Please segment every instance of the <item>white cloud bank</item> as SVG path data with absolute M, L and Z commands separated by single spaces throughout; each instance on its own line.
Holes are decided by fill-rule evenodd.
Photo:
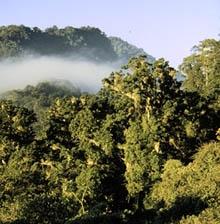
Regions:
M 106 64 L 98 63 L 87 61 L 78 61 L 70 58 L 66 58 L 51 56 L 27 56 L 19 59 L 15 59 L 5 60 L 0 63 L 0 91 L 1 93 L 8 90 L 24 88 L 27 85 L 34 85 L 42 81 L 57 79 L 68 80 L 72 82 L 74 86 L 78 87 L 83 91 L 94 92 L 98 91 L 101 85 L 101 80 L 106 77 L 114 70 L 119 67 L 117 63 L 113 64 Z

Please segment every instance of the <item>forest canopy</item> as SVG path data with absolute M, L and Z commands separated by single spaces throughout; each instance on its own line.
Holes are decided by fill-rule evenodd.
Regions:
M 104 62 L 121 60 L 122 62 L 126 62 L 131 57 L 143 54 L 149 56 L 149 60 L 154 60 L 154 58 L 143 51 L 143 49 L 140 49 L 118 38 L 114 37 L 108 38 L 100 29 L 88 26 L 86 27 L 76 28 L 69 26 L 63 28 L 59 28 L 56 26 L 50 27 L 44 30 L 34 26 L 33 28 L 22 25 L 18 26 L 14 25 L 8 26 L 0 26 L 0 59 L 15 56 L 27 54 L 52 55 L 65 56 L 70 56 L 77 59 L 87 59 L 100 62 L 104 61 Z
M 219 103 L 220 45 L 218 40 L 204 40 L 195 48 L 196 52 L 185 59 L 179 69 L 187 76 L 184 82 L 177 79 L 178 72 L 164 59 L 149 61 L 148 55 L 134 57 L 120 70 L 112 73 L 104 79 L 100 90 L 95 94 L 82 93 L 68 82 L 59 84 L 47 82 L 40 83 L 35 86 L 28 86 L 22 90 L 15 90 L 5 93 L 0 101 L 0 221 L 4 224 L 48 224 L 119 223 L 132 224 L 183 223 L 219 223 L 220 217 L 220 111 Z M 53 27 L 44 31 L 34 28 L 11 26 L 13 27 L 2 27 L 0 33 L 1 56 L 12 56 L 28 49 L 35 49 L 44 54 L 66 52 L 66 47 L 72 51 L 78 51 L 94 45 L 93 41 L 100 39 L 94 49 L 101 49 L 93 52 L 95 56 L 102 58 L 103 53 L 107 59 L 113 59 L 117 53 L 121 58 L 130 51 L 127 45 L 120 47 L 124 42 L 116 38 L 107 39 L 100 30 L 92 28 L 75 29 L 70 27 L 60 29 Z M 49 46 L 45 51 L 36 46 L 41 41 Z M 115 49 L 111 43 L 115 42 Z

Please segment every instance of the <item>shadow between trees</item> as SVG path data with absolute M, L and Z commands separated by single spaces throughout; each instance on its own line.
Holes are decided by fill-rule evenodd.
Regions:
M 62 203 L 59 205 L 60 200 L 51 199 L 47 200 L 39 201 L 39 198 L 29 203 L 25 210 L 23 219 L 18 220 L 10 222 L 4 224 L 28 224 L 32 223 L 37 224 L 39 223 L 44 224 L 101 224 L 159 224 L 178 223 L 182 218 L 186 216 L 197 215 L 209 206 L 198 197 L 178 197 L 172 207 L 168 209 L 164 208 L 165 206 L 164 202 L 161 202 L 155 206 L 155 209 L 150 209 L 144 212 L 137 211 L 134 215 L 125 218 L 120 214 L 111 214 L 92 216 L 82 217 L 72 221 L 68 220 L 68 216 L 70 216 Z
M 207 203 L 203 202 L 199 197 L 190 197 L 186 196 L 188 197 L 178 197 L 171 208 L 167 209 L 164 209 L 165 205 L 163 201 L 158 204 L 157 204 L 155 209 L 147 210 L 146 212 L 142 213 L 138 212 L 133 216 L 132 216 L 126 224 L 161 224 L 178 223 L 182 218 L 186 216 L 197 215 L 201 213 L 202 211 L 208 207 Z

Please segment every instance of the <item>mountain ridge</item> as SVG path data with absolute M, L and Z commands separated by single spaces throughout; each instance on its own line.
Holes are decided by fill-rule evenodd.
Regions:
M 37 27 L 30 27 L 21 25 L 0 26 L 0 59 L 4 59 L 9 57 L 20 56 L 29 53 L 29 54 L 73 56 L 80 57 L 94 61 L 115 61 L 120 60 L 125 63 L 127 62 L 129 58 L 141 55 L 146 55 L 151 60 L 155 60 L 152 56 L 148 54 L 142 49 L 130 44 L 118 37 L 109 37 L 102 31 L 98 28 L 88 26 L 77 28 L 70 26 L 59 28 L 55 26 L 50 27 L 43 30 Z

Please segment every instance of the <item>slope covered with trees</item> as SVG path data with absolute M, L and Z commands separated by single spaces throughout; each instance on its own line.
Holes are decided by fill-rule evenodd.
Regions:
M 0 199 L 0 219 L 2 223 L 34 223 L 68 224 L 117 223 L 205 223 L 219 223 L 220 218 L 219 207 L 220 176 L 219 167 L 220 148 L 219 144 L 220 126 L 220 111 L 216 103 L 216 98 L 219 93 L 216 88 L 211 94 L 204 95 L 200 91 L 184 87 L 181 82 L 176 79 L 177 72 L 162 58 L 150 64 L 145 57 L 132 58 L 124 68 L 103 80 L 103 86 L 97 94 L 83 94 L 79 96 L 68 96 L 62 99 L 56 98 L 46 113 L 45 120 L 47 127 L 44 135 L 39 139 L 36 134 L 34 126 L 37 121 L 35 113 L 19 104 L 6 100 L 0 101 Z
M 146 54 L 146 53 L 143 49 L 139 48 L 135 47 L 137 46 L 132 45 L 125 41 L 120 38 L 116 37 L 109 37 L 110 40 L 114 50 L 120 60 L 124 61 L 128 61 L 131 58 L 135 56 L 146 55 L 149 62 L 153 62 L 155 59 L 150 55 Z
M 37 117 L 38 122 L 36 123 L 35 128 L 36 135 L 40 137 L 45 134 L 44 132 L 47 125 L 47 121 L 46 117 L 47 115 L 47 111 L 53 103 L 57 98 L 61 99 L 70 96 L 74 96 L 78 97 L 81 94 L 79 89 L 74 87 L 70 81 L 64 80 L 55 80 L 53 81 L 41 82 L 34 86 L 28 85 L 22 90 L 14 90 L 8 91 L 0 95 L 0 99 L 8 100 L 13 102 L 13 104 L 20 107 L 24 107 L 30 110 L 33 110 Z
M 99 28 L 87 27 L 75 28 L 70 26 L 63 28 L 59 28 L 55 26 L 42 30 L 37 27 L 32 28 L 24 26 L 9 25 L 11 26 L 4 26 L 0 27 L 0 59 L 15 56 L 26 54 L 54 55 L 65 56 L 70 56 L 77 59 L 87 59 L 99 62 L 108 62 L 120 60 L 127 63 L 128 58 L 141 54 L 146 54 L 144 51 L 137 48 L 118 38 L 108 38 Z

